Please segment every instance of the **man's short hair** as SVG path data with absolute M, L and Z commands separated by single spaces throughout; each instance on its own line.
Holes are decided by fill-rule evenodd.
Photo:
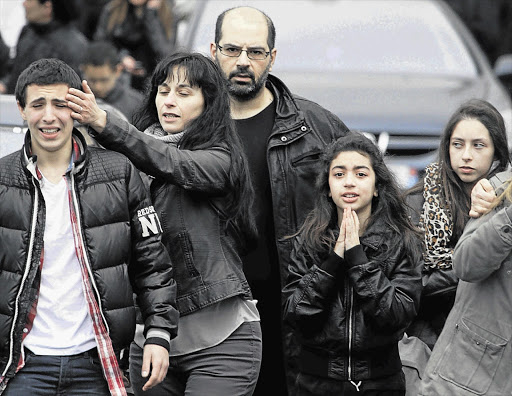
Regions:
M 275 28 L 273 22 L 269 16 L 260 10 L 253 7 L 247 7 L 248 8 L 252 8 L 261 13 L 265 18 L 267 23 L 268 31 L 267 43 L 269 47 L 269 51 L 273 49 L 275 45 L 275 41 L 276 33 Z M 234 7 L 226 10 L 219 15 L 216 22 L 215 35 L 215 43 L 217 44 L 220 42 L 222 34 L 222 25 L 226 14 L 231 11 L 240 8 L 246 7 L 247 6 L 237 6 L 239 7 Z
M 93 41 L 89 43 L 89 44 L 84 58 L 81 63 L 82 66 L 102 66 L 108 64 L 113 70 L 120 63 L 120 59 L 118 51 L 116 47 L 111 43 L 107 41 Z
M 52 58 L 45 58 L 33 62 L 22 72 L 18 78 L 15 89 L 15 96 L 21 107 L 25 109 L 26 101 L 26 90 L 29 85 L 40 85 L 67 84 L 70 88 L 81 89 L 81 80 L 77 73 L 68 65 L 64 62 L 58 59 Z

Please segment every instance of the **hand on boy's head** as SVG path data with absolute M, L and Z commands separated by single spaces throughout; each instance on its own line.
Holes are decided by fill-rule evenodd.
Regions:
M 471 195 L 471 206 L 469 214 L 471 218 L 477 218 L 489 212 L 492 208 L 493 201 L 496 197 L 495 191 L 490 183 L 487 179 L 482 179 L 476 183 L 472 190 Z
M 83 91 L 72 88 L 69 88 L 66 98 L 69 108 L 72 110 L 71 117 L 81 123 L 89 125 L 98 132 L 102 132 L 106 124 L 106 113 L 104 110 L 100 109 L 96 102 L 94 95 L 86 80 L 82 80 L 82 85 Z

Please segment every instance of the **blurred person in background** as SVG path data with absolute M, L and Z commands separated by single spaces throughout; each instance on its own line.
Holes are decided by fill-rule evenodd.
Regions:
M 5 42 L 2 37 L 1 32 L 0 33 L 0 79 L 5 75 L 7 71 L 7 67 L 10 54 L 10 49 L 8 45 Z
M 295 382 L 296 368 L 293 357 L 297 350 L 294 346 L 291 330 L 282 327 L 281 289 L 286 281 L 292 246 L 290 240 L 283 240 L 284 236 L 293 234 L 313 207 L 315 196 L 313 188 L 316 172 L 316 164 L 326 145 L 336 138 L 346 135 L 349 131 L 342 121 L 329 111 L 306 99 L 294 96 L 282 81 L 270 74 L 277 55 L 275 44 L 276 31 L 272 20 L 262 12 L 250 7 L 237 7 L 221 13 L 217 18 L 214 41 L 210 45 L 210 54 L 222 70 L 231 98 L 231 114 L 247 155 L 255 192 L 255 213 L 259 236 L 257 247 L 243 257 L 245 271 L 258 304 L 264 337 L 262 369 L 255 394 L 286 394 L 286 383 L 284 371 L 282 337 L 284 333 L 288 389 L 289 395 L 296 395 L 291 387 Z
M 140 106 L 144 97 L 140 92 L 132 88 L 120 78 L 123 69 L 117 49 L 112 43 L 105 41 L 94 41 L 89 43 L 88 49 L 80 67 L 84 80 L 85 78 L 96 97 L 115 107 L 123 113 L 129 121 L 132 121 L 133 115 Z
M 94 36 L 101 13 L 103 8 L 110 0 L 75 0 L 80 6 L 80 14 L 78 19 L 76 23 L 77 28 L 85 35 L 88 40 L 93 40 Z
M 120 52 L 123 66 L 128 75 L 130 83 L 134 88 L 142 91 L 146 80 L 151 74 L 158 61 L 170 53 L 174 49 L 176 30 L 176 20 L 173 10 L 173 2 L 169 0 L 111 0 L 103 9 L 94 36 L 94 40 L 106 40 L 112 42 Z
M 474 36 L 486 54 L 490 63 L 494 64 L 499 55 L 512 52 L 512 2 L 509 0 L 445 0 L 463 21 Z
M 74 1 L 64 0 L 25 0 L 23 4 L 25 12 L 27 23 L 21 30 L 16 46 L 15 57 L 9 61 L 7 74 L 0 79 L 0 93 L 13 94 L 18 76 L 31 62 L 44 58 L 56 58 L 65 62 L 79 74 L 79 65 L 87 45 L 87 38 L 72 24 L 79 14 Z

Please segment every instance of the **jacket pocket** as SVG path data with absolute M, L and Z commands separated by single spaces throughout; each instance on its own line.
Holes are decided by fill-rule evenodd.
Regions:
M 506 339 L 483 328 L 466 318 L 462 318 L 460 323 L 456 324 L 452 339 L 450 343 L 444 351 L 437 368 L 440 377 L 470 392 L 480 395 L 485 394 L 489 388 L 495 375 L 509 339 Z
M 294 158 L 293 158 L 291 162 L 293 167 L 298 167 L 306 165 L 314 165 L 316 166 L 319 162 L 324 151 L 316 149 L 302 154 Z
M 192 245 L 189 237 L 188 233 L 184 232 L 180 232 L 172 238 L 171 252 L 171 256 L 172 262 L 176 263 L 177 267 L 175 270 L 177 276 L 181 275 L 187 277 L 195 277 L 199 276 L 199 272 L 194 265 Z M 182 274 L 178 274 L 182 271 L 185 272 Z

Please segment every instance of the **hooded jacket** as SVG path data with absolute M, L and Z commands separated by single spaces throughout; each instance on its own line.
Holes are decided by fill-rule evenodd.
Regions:
M 133 297 L 135 291 L 144 320 L 146 332 L 149 328 L 162 329 L 170 333 L 172 339 L 176 335 L 178 315 L 175 305 L 176 286 L 172 276 L 171 262 L 160 239 L 161 235 L 157 218 L 144 185 L 137 170 L 123 155 L 97 148 L 88 148 L 82 135 L 75 129 L 72 135 L 82 151 L 66 174 L 81 236 L 81 243 L 85 248 L 85 258 L 91 278 L 92 288 L 115 351 L 120 351 L 132 341 L 135 330 L 135 311 Z M 27 132 L 24 148 L 0 159 L 0 378 L 14 376 L 21 351 L 22 335 L 33 300 L 32 288 L 42 253 L 45 222 L 45 207 L 52 204 L 44 201 L 36 171 L 37 157 L 30 155 L 30 132 Z
M 459 281 L 454 304 L 432 353 L 424 374 L 420 395 L 447 395 L 470 396 L 476 395 L 497 396 L 512 395 L 512 254 L 512 205 L 508 201 L 480 218 L 469 220 L 456 246 L 453 255 L 453 269 Z M 503 183 L 512 177 L 512 172 L 506 171 L 495 176 L 490 181 L 498 195 L 503 191 Z

